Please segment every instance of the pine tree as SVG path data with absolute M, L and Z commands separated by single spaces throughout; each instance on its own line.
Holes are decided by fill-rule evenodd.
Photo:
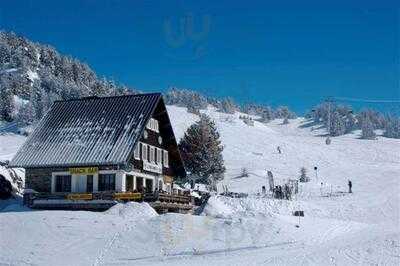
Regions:
M 356 123 L 356 119 L 355 119 L 353 114 L 350 112 L 346 115 L 345 124 L 345 133 L 350 133 L 355 129 Z
M 24 125 L 28 125 L 32 124 L 35 120 L 35 116 L 34 112 L 33 107 L 30 101 L 26 102 L 28 103 L 23 104 L 20 108 L 18 113 L 17 120 L 20 124 Z
M 261 117 L 260 121 L 262 122 L 267 123 L 272 120 L 274 119 L 273 112 L 272 108 L 268 106 L 266 108 L 262 110 L 260 115 Z
M 385 120 L 385 127 L 384 136 L 389 138 L 393 138 L 400 139 L 400 118 L 393 116 L 388 116 Z
M 13 112 L 15 107 L 13 94 L 10 88 L 6 88 L 8 87 L 0 80 L 0 120 L 8 121 L 9 122 L 13 120 Z
M 248 169 L 244 167 L 242 169 L 241 167 L 241 172 L 240 177 L 248 177 L 249 175 Z
M 289 124 L 289 121 L 287 117 L 285 117 L 283 121 L 283 123 L 284 125 Z
M 200 115 L 200 110 L 198 109 L 194 106 L 191 106 L 187 107 L 188 114 L 189 113 L 191 113 L 196 115 Z
M 340 112 L 335 111 L 331 116 L 330 123 L 330 128 L 329 126 L 330 132 L 330 136 L 339 136 L 344 134 L 346 129 L 345 126 L 345 122 L 344 120 L 339 113 Z
M 307 171 L 305 167 L 302 167 L 300 170 L 300 177 L 299 181 L 302 182 L 309 182 L 309 177 L 307 175 Z
M 276 110 L 274 115 L 276 119 L 277 118 L 283 119 L 287 118 L 290 119 L 294 119 L 296 118 L 296 114 L 294 112 L 290 111 L 288 107 L 286 106 L 279 106 Z
M 233 114 L 234 114 L 237 109 L 235 104 L 231 98 L 226 98 L 222 100 L 220 109 L 219 111 L 224 113 Z
M 372 123 L 369 117 L 367 115 L 363 120 L 361 130 L 362 130 L 362 134 L 361 138 L 364 139 L 375 139 L 376 135 L 374 131 L 374 128 Z
M 198 182 L 211 185 L 215 185 L 217 181 L 223 179 L 223 174 L 225 171 L 223 156 L 222 157 L 223 146 L 221 145 L 220 136 L 216 129 L 215 124 L 209 117 L 203 114 L 198 122 L 189 127 L 179 144 L 182 158 L 189 173 L 189 178 Z
M 39 82 L 35 81 L 32 86 L 30 97 L 30 102 L 32 106 L 34 117 L 35 121 L 39 120 L 43 117 L 44 111 L 44 106 L 42 101 L 42 97 L 44 97 L 44 95 L 42 95 L 43 91 L 41 87 Z
M 165 100 L 166 104 L 180 106 L 189 108 L 193 110 L 198 110 L 207 108 L 208 104 L 207 100 L 205 97 L 194 91 L 183 89 L 172 88 L 170 89 L 169 89 L 165 96 Z

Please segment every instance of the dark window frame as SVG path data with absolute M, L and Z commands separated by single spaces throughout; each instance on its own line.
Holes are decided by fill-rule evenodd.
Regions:
M 146 193 L 152 193 L 154 190 L 154 180 L 152 179 L 145 178 L 145 189 Z
M 70 175 L 55 175 L 55 192 L 60 192 L 58 193 L 67 192 L 71 192 L 71 184 L 72 176 Z
M 86 177 L 87 179 L 86 192 L 93 192 L 93 175 L 87 175 Z
M 98 191 L 115 191 L 116 181 L 116 174 L 114 173 L 110 174 L 99 174 L 98 177 Z

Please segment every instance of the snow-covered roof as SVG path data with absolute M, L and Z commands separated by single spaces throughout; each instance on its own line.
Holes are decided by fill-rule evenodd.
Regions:
M 37 167 L 60 167 L 94 165 L 125 165 L 128 161 L 136 144 L 140 138 L 148 119 L 151 117 L 161 97 L 159 93 L 107 97 L 91 97 L 75 100 L 57 101 L 38 125 L 36 129 L 17 153 L 10 163 L 12 167 L 32 168 Z

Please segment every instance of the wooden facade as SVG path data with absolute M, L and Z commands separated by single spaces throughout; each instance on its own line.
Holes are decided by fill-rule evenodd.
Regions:
M 121 192 L 151 192 L 158 191 L 171 192 L 174 178 L 178 176 L 184 176 L 185 172 L 165 105 L 160 94 L 146 94 L 142 95 L 96 98 L 59 102 L 52 108 L 27 142 L 11 163 L 14 167 L 22 167 L 26 169 L 26 188 L 34 190 L 38 192 L 56 194 L 75 193 L 88 193 L 106 191 Z M 73 119 L 66 114 L 64 118 L 56 112 L 74 107 L 79 106 L 86 109 L 80 110 L 82 117 L 77 114 L 73 114 Z M 82 153 L 76 152 L 77 148 L 68 146 L 68 140 L 80 140 Z M 59 155 L 52 161 L 54 149 L 58 149 Z M 34 145 L 41 145 L 47 149 L 32 149 Z M 100 130 L 98 137 L 84 134 L 93 134 Z M 66 121 L 52 121 L 62 118 Z M 83 124 L 74 124 L 80 122 L 87 121 Z M 109 131 L 112 136 L 105 136 Z M 98 120 L 103 123 L 99 127 Z M 121 122 L 115 124 L 116 119 Z M 118 153 L 119 149 L 124 156 Z M 65 136 L 65 132 L 71 135 Z

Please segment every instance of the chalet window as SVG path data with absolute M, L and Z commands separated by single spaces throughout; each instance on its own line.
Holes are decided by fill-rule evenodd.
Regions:
M 163 153 L 163 161 L 164 167 L 169 167 L 169 164 L 168 151 L 164 150 Z
M 93 192 L 93 175 L 87 175 L 87 181 L 86 192 Z
M 142 145 L 142 160 L 147 161 L 148 161 L 148 149 L 146 144 L 141 143 Z
M 140 143 L 138 143 L 135 148 L 134 153 L 134 158 L 138 160 L 140 160 Z
M 163 165 L 162 164 L 162 150 L 157 148 L 157 164 Z
M 99 181 L 98 188 L 99 191 L 114 191 L 115 189 L 115 174 L 99 174 L 98 181 Z
M 148 123 L 147 122 L 146 128 L 156 132 L 158 133 L 159 131 L 159 124 L 157 120 L 153 118 L 151 118 Z
M 155 147 L 150 146 L 150 162 L 153 163 L 155 162 Z
M 159 130 L 159 124 L 157 120 L 154 120 L 154 129 L 158 134 Z
M 55 189 L 56 187 L 56 192 L 71 192 L 71 175 L 60 175 L 56 176 L 56 184 Z

